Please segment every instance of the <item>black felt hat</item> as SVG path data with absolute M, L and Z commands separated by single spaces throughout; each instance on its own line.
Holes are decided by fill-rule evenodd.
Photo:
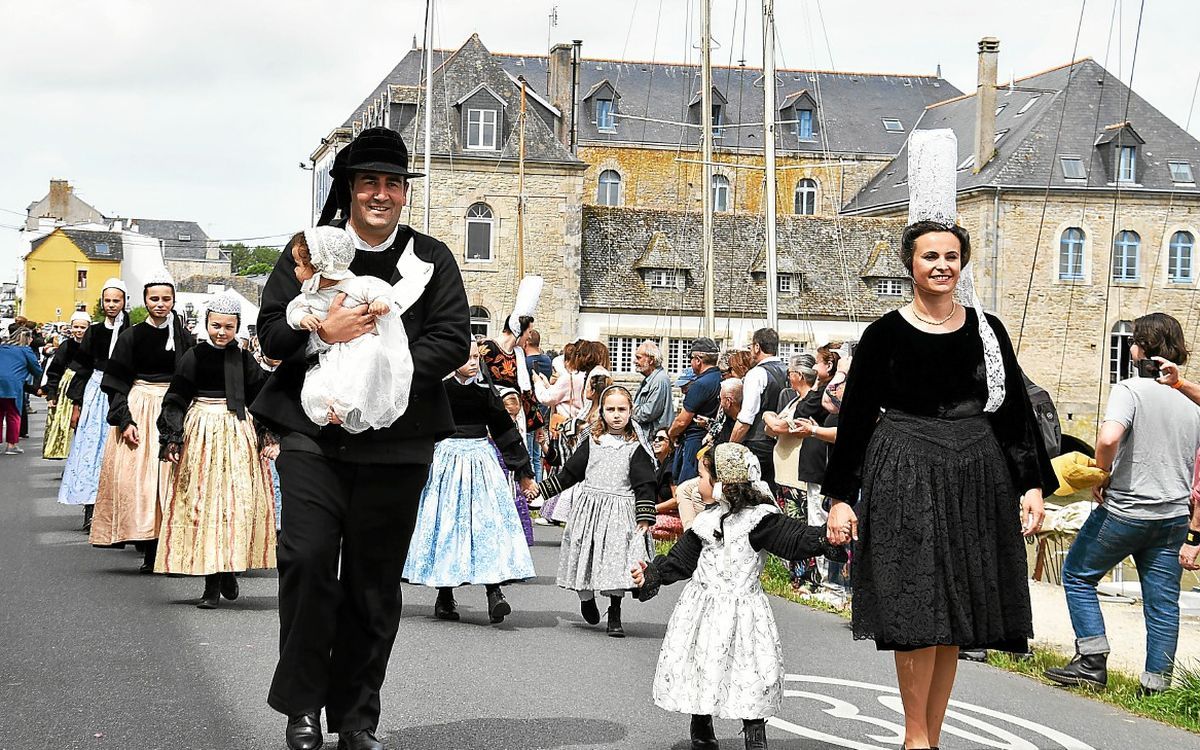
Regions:
M 406 178 L 423 177 L 423 173 L 408 171 L 408 151 L 400 134 L 388 128 L 377 127 L 364 130 L 349 144 L 337 154 L 331 169 L 332 185 L 317 225 L 331 224 L 340 211 L 343 217 L 347 215 L 350 202 L 350 176 L 356 172 L 376 172 L 401 176 Z

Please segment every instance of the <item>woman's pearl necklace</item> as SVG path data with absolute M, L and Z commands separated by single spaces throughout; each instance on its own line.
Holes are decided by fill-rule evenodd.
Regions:
M 930 320 L 923 317 L 918 313 L 915 305 L 911 306 L 911 310 L 915 318 L 928 325 L 935 326 L 941 326 L 947 323 L 957 312 L 958 303 L 956 302 L 952 304 L 952 309 L 951 313 L 941 320 L 937 321 Z

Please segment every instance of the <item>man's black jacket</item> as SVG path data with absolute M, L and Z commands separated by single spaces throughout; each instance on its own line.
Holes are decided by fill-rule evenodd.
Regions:
M 252 415 L 283 436 L 282 448 L 318 452 L 338 460 L 355 463 L 429 463 L 434 442 L 449 436 L 456 430 L 441 379 L 466 361 L 470 350 L 470 320 L 466 295 L 458 266 L 446 244 L 403 225 L 390 249 L 372 253 L 358 250 L 349 269 L 358 275 L 374 275 L 393 285 L 401 278 L 394 264 L 411 237 L 416 257 L 434 265 L 432 276 L 420 298 L 402 315 L 414 366 L 411 397 L 406 413 L 388 428 L 351 435 L 337 426 L 318 427 L 306 417 L 299 400 L 307 367 L 305 352 L 310 333 L 291 329 L 286 320 L 286 307 L 301 291 L 289 245 L 281 255 L 263 291 L 256 331 L 265 356 L 282 361 L 251 406 Z

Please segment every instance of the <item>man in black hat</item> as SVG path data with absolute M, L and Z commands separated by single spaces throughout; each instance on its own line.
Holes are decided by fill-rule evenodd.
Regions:
M 281 256 L 263 292 L 257 331 L 264 356 L 282 361 L 252 406 L 252 413 L 281 434 L 281 451 L 277 461 L 283 506 L 278 549 L 280 621 L 280 657 L 267 702 L 288 717 L 286 745 L 293 750 L 314 750 L 323 744 L 319 715 L 324 707 L 329 731 L 339 732 L 338 750 L 376 750 L 382 747 L 375 734 L 380 714 L 380 693 L 401 612 L 400 579 L 435 441 L 453 434 L 454 425 L 440 380 L 469 358 L 469 311 L 462 279 L 454 257 L 443 243 L 398 223 L 407 199 L 408 179 L 422 175 L 408 171 L 408 152 L 399 134 L 385 128 L 366 129 L 338 155 L 332 172 L 333 189 L 319 223 L 345 227 L 357 249 L 350 270 L 395 284 L 405 277 L 427 279 L 414 304 L 402 314 L 414 368 L 408 411 L 389 427 L 351 435 L 335 424 L 320 428 L 306 418 L 299 401 L 307 362 L 322 346 L 286 324 L 286 306 L 300 291 L 290 246 Z M 333 303 L 318 335 L 326 345 L 349 341 L 374 329 L 374 318 L 362 307 L 343 307 L 344 295 Z
M 682 407 L 669 429 L 669 436 L 674 442 L 682 438 L 682 444 L 675 454 L 674 474 L 676 481 L 680 483 L 698 475 L 697 457 L 710 420 L 716 417 L 720 406 L 721 375 L 717 365 L 719 350 L 712 338 L 702 337 L 694 340 L 691 347 L 690 365 L 695 376 L 685 394 Z

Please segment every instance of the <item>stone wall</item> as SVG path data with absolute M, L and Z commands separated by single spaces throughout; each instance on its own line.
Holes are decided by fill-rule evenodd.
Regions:
M 700 211 L 702 199 L 700 188 L 703 178 L 701 164 L 678 161 L 700 162 L 699 150 L 586 145 L 579 148 L 579 157 L 589 165 L 584 177 L 584 202 L 596 204 L 599 173 L 607 169 L 616 170 L 622 177 L 620 206 Z M 789 167 L 777 172 L 777 198 L 778 214 L 792 213 L 796 184 L 803 179 L 814 179 L 818 185 L 817 215 L 832 216 L 890 160 L 886 157 L 867 157 L 832 155 L 828 160 L 819 154 L 799 156 L 778 154 L 777 168 Z M 713 160 L 731 165 L 714 167 L 714 173 L 726 175 L 730 182 L 730 210 L 761 213 L 763 200 L 764 156 L 726 153 L 716 150 Z M 754 165 L 760 169 L 738 169 L 734 165 Z
M 163 261 L 164 265 L 173 278 L 178 281 L 196 276 L 228 277 L 232 276 L 231 262 L 228 258 L 215 260 L 199 259 L 167 259 Z
M 453 166 L 435 161 L 429 234 L 447 244 L 459 263 L 471 306 L 485 307 L 490 314 L 489 334 L 498 333 L 514 302 L 519 280 L 517 273 L 517 176 L 515 163 L 477 167 L 456 160 Z M 541 332 L 543 348 L 557 348 L 575 338 L 578 325 L 582 184 L 582 171 L 569 165 L 559 168 L 527 166 L 525 185 L 526 202 L 524 242 L 525 275 L 541 275 L 546 279 L 534 326 Z M 486 203 L 493 211 L 491 262 L 466 261 L 466 210 L 476 202 Z M 421 228 L 426 180 L 413 180 L 410 196 L 411 215 L 406 209 L 402 221 Z

